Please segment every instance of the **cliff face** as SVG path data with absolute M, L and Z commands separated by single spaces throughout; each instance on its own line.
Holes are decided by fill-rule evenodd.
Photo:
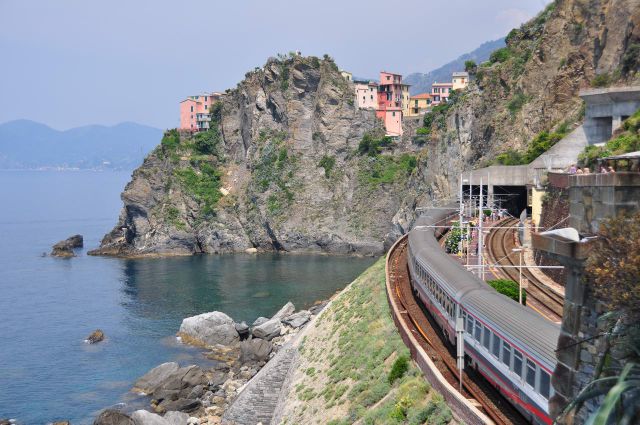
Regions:
M 637 84 L 640 76 L 637 72 L 640 65 L 640 0 L 558 0 L 550 5 L 536 17 L 521 27 L 510 32 L 506 39 L 506 47 L 493 53 L 490 61 L 477 67 L 474 81 L 442 110 L 433 112 L 428 126 L 429 134 L 423 137 L 428 154 L 427 171 L 411 185 L 412 192 L 394 218 L 394 232 L 389 239 L 397 237 L 413 220 L 415 205 L 427 205 L 433 198 L 455 197 L 460 172 L 485 166 L 493 162 L 499 154 L 512 150 L 524 152 L 538 134 L 544 131 L 567 130 L 582 122 L 583 102 L 578 96 L 579 89 L 592 86 Z
M 176 142 L 170 134 L 134 174 L 122 197 L 125 204 L 118 224 L 94 253 L 110 255 L 147 255 L 233 252 L 248 249 L 374 254 L 407 230 L 415 217 L 415 208 L 455 196 L 460 172 L 490 164 L 500 154 L 510 150 L 524 151 L 539 132 L 571 128 L 581 121 L 583 108 L 578 89 L 594 85 L 634 83 L 640 60 L 640 0 L 558 0 L 506 38 L 506 47 L 493 53 L 489 62 L 479 66 L 471 84 L 444 106 L 429 114 L 425 121 L 406 119 L 403 139 L 390 143 L 379 136 L 380 124 L 372 111 L 357 110 L 353 101 L 353 85 L 342 78 L 332 60 L 296 56 L 269 60 L 265 66 L 247 74 L 245 80 L 224 96 L 213 123 L 214 130 L 194 137 L 183 135 Z M 421 136 L 415 130 L 422 125 Z
M 264 67 L 248 73 L 244 81 L 225 95 L 215 111 L 211 131 L 195 136 L 168 132 L 161 143 L 134 173 L 122 196 L 124 204 L 118 224 L 104 239 L 95 254 L 126 256 L 231 252 L 249 249 L 371 254 L 382 252 L 382 239 L 390 227 L 390 221 L 405 195 L 407 180 L 416 165 L 416 158 L 406 153 L 417 148 L 409 142 L 396 142 L 384 149 L 359 146 L 365 135 L 375 143 L 385 140 L 380 137 L 380 124 L 373 111 L 359 110 L 353 103 L 353 84 L 343 79 L 332 59 L 294 57 L 270 59 Z

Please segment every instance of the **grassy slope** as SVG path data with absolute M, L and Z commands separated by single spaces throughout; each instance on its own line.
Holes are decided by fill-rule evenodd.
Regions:
M 301 345 L 299 365 L 293 376 L 291 389 L 283 417 L 282 424 L 308 424 L 317 423 L 348 424 L 356 422 L 367 424 L 446 424 L 452 421 L 452 415 L 441 396 L 431 389 L 419 370 L 411 361 L 405 375 L 390 384 L 388 377 L 394 363 L 401 356 L 410 356 L 396 329 L 390 314 L 385 292 L 384 258 L 368 269 L 332 302 L 308 331 Z

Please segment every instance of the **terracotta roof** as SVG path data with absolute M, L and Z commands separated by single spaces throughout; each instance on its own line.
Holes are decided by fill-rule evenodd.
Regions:
M 420 94 L 416 94 L 418 95 L 411 96 L 411 99 L 428 99 L 432 97 L 431 94 L 427 93 L 422 93 Z

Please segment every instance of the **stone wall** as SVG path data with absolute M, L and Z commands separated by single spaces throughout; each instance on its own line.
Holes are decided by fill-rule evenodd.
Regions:
M 567 226 L 567 218 L 569 215 L 569 195 L 566 189 L 554 187 L 549 185 L 543 198 L 542 205 L 542 213 L 538 225 L 543 231 L 552 228 L 561 228 Z M 534 259 L 537 265 L 542 266 L 556 266 L 561 265 L 558 261 L 545 255 L 540 250 L 534 249 Z M 561 284 L 566 281 L 566 274 L 565 269 L 550 269 L 542 268 L 541 271 L 555 281 Z
M 570 175 L 570 187 L 569 191 L 570 207 L 570 213 L 569 226 L 577 229 L 581 235 L 592 235 L 597 233 L 600 223 L 606 218 L 615 216 L 625 211 L 634 211 L 640 208 L 640 174 L 622 172 L 609 174 Z
M 533 234 L 533 247 L 565 266 L 566 279 L 564 311 L 557 351 L 558 364 L 552 378 L 555 393 L 550 402 L 550 412 L 553 418 L 560 414 L 570 401 L 574 399 L 585 386 L 592 381 L 604 364 L 608 345 L 605 334 L 611 330 L 611 324 L 602 318 L 607 309 L 594 295 L 590 284 L 584 275 L 584 265 L 592 248 L 592 241 L 583 239 L 579 242 L 556 239 L 545 235 Z M 624 211 L 634 211 L 640 209 L 640 173 L 616 173 L 610 174 L 576 175 L 569 177 L 569 216 L 568 226 L 576 228 L 582 236 L 596 234 L 601 222 Z M 557 423 L 566 424 L 583 424 L 602 400 L 592 399 L 584 404 L 577 414 L 561 418 Z M 549 200 L 557 197 L 558 201 L 549 201 L 546 212 L 548 216 L 555 214 L 553 209 L 559 207 L 561 195 L 550 195 Z M 620 361 L 620 353 L 614 353 L 606 359 L 610 366 Z

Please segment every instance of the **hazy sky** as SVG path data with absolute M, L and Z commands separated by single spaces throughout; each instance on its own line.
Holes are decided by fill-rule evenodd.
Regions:
M 348 69 L 358 76 L 375 76 L 382 69 L 406 73 L 429 71 L 475 48 L 483 42 L 501 37 L 540 11 L 549 0 L 441 0 L 367 1 L 329 0 L 309 2 L 302 0 L 235 0 L 222 2 L 215 0 L 0 0 L 0 122 L 22 118 L 39 121 L 59 129 L 94 123 L 111 125 L 123 121 L 133 121 L 162 128 L 178 125 L 178 102 L 188 95 L 206 91 L 222 91 L 237 84 L 248 70 L 263 65 L 267 57 L 298 49 L 305 55 L 331 54 L 341 68 Z

